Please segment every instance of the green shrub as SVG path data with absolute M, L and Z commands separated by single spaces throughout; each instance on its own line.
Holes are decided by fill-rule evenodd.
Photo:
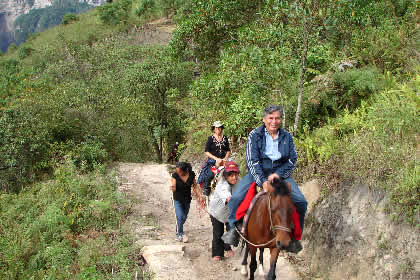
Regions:
M 361 69 L 351 69 L 341 72 L 337 72 L 332 75 L 334 90 L 331 95 L 337 95 L 337 109 L 347 108 L 351 110 L 357 108 L 362 100 L 367 98 L 374 93 L 383 90 L 383 76 L 374 68 L 363 68 Z
M 79 17 L 76 15 L 72 13 L 68 13 L 64 15 L 61 22 L 64 25 L 66 25 L 79 20 Z
M 113 270 L 115 279 L 131 279 L 136 271 L 141 271 L 140 264 L 135 256 L 139 254 L 139 249 L 127 233 L 119 229 L 119 225 L 123 222 L 128 213 L 130 205 L 117 190 L 113 178 L 116 174 L 102 175 L 95 172 L 81 176 L 71 161 L 67 160 L 57 168 L 54 179 L 48 182 L 36 184 L 18 194 L 8 194 L 0 191 L 0 244 L 1 248 L 0 269 L 0 279 L 108 279 L 111 270 Z
M 19 47 L 18 52 L 18 57 L 19 59 L 23 59 L 27 57 L 32 54 L 32 53 L 34 50 L 31 46 L 23 45 Z
M 132 5 L 132 0 L 120 0 L 120 1 L 112 3 L 108 3 L 104 5 L 97 8 L 98 10 L 99 19 L 104 23 L 106 24 L 115 25 L 126 22 L 128 20 Z
M 83 142 L 75 147 L 72 152 L 72 158 L 76 167 L 83 171 L 92 171 L 100 165 L 104 164 L 108 158 L 108 154 L 104 148 L 104 144 L 97 142 Z
M 136 15 L 140 17 L 142 16 L 149 15 L 152 13 L 154 8 L 155 8 L 156 4 L 155 0 L 140 0 L 138 8 L 136 10 Z
M 352 113 L 348 111 L 324 126 L 299 137 L 296 141 L 296 145 L 300 153 L 300 163 L 304 166 L 310 166 L 310 163 L 315 161 L 320 164 L 319 169 L 330 168 L 327 173 L 338 174 L 340 178 L 355 180 L 374 187 L 386 189 L 390 198 L 388 209 L 394 219 L 400 221 L 404 219 L 411 224 L 419 224 L 417 217 L 420 206 L 420 197 L 418 161 L 415 157 L 417 146 L 416 136 L 420 132 L 417 119 L 420 100 L 418 93 L 420 86 L 420 75 L 409 82 L 400 86 L 396 89 L 388 90 L 375 94 Z M 332 183 L 326 182 L 328 186 Z

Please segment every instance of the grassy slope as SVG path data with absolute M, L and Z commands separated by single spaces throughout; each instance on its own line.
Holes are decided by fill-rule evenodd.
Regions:
M 100 168 L 91 173 L 81 175 L 72 162 L 66 162 L 58 168 L 50 181 L 36 183 L 18 194 L 0 193 L 0 275 L 1 279 L 131 279 L 141 270 L 142 261 L 139 257 L 139 247 L 134 244 L 128 232 L 121 226 L 129 212 L 130 204 L 116 189 L 115 174 L 107 175 Z M 33 36 L 18 49 L 10 51 L 0 59 L 19 58 L 19 49 L 29 47 L 33 49 L 32 54 L 20 60 L 30 69 L 51 53 L 62 47 L 59 35 L 76 44 L 84 44 L 124 35 L 124 31 L 145 22 L 132 14 L 126 24 L 113 26 L 101 24 L 97 16 L 97 9 L 79 15 L 79 20 L 69 25 L 60 25 Z M 146 273 L 144 277 L 149 277 Z
M 47 182 L 38 183 L 18 194 L 0 193 L 0 245 L 2 249 L 0 256 L 0 279 L 110 279 L 111 271 L 115 271 L 111 279 L 133 279 L 136 271 L 140 271 L 142 263 L 139 252 L 139 247 L 135 245 L 128 232 L 121 226 L 129 212 L 130 204 L 116 189 L 115 174 L 111 173 L 107 175 L 100 172 L 95 172 L 85 175 L 79 175 L 73 163 L 67 162 L 56 170 L 54 179 Z
M 132 12 L 126 24 L 114 25 L 107 25 L 102 23 L 97 16 L 98 11 L 97 9 L 93 9 L 87 12 L 78 15 L 79 20 L 67 25 L 63 25 L 61 24 L 42 32 L 31 35 L 23 45 L 24 46 L 31 46 L 33 49 L 38 50 L 52 49 L 62 46 L 56 41 L 59 34 L 63 35 L 65 39 L 80 43 L 85 43 L 93 40 L 97 41 L 112 36 L 129 29 L 134 25 L 140 25 L 145 23 L 146 21 L 134 15 L 135 5 L 133 5 Z M 6 53 L 3 57 L 4 59 L 11 58 L 17 58 L 17 52 L 12 50 Z M 30 56 L 24 60 L 27 66 L 31 66 L 34 65 Z

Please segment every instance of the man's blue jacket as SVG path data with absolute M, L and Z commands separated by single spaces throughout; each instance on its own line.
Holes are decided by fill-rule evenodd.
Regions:
M 296 167 L 297 159 L 297 155 L 294 144 L 292 135 L 281 127 L 279 130 L 279 150 L 281 157 L 279 160 L 273 161 L 265 155 L 265 148 L 266 144 L 265 133 L 265 125 L 261 125 L 253 130 L 248 136 L 246 148 L 246 161 L 248 169 L 258 186 L 261 186 L 267 180 L 268 176 L 274 173 L 278 174 L 283 179 L 288 178 Z

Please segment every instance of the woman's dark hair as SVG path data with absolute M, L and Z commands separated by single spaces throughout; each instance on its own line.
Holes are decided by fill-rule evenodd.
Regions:
M 176 164 L 176 168 L 178 168 L 182 170 L 183 172 L 190 173 L 192 172 L 192 167 L 190 163 L 184 162 L 177 162 Z
M 228 177 L 235 173 L 239 173 L 238 172 L 232 171 L 228 172 L 223 172 L 223 176 L 226 180 L 227 178 Z
M 211 130 L 213 133 L 216 127 L 215 126 L 211 126 Z M 222 126 L 219 127 L 223 130 L 225 129 L 225 128 L 223 124 Z

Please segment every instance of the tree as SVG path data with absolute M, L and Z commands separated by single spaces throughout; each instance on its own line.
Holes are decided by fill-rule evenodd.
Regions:
M 180 63 L 170 60 L 166 50 L 152 50 L 145 60 L 130 67 L 125 75 L 123 83 L 132 97 L 136 98 L 143 108 L 147 120 L 146 124 L 150 140 L 154 148 L 158 161 L 162 162 L 163 158 L 163 153 L 170 137 L 180 129 L 179 122 L 180 111 L 176 107 L 176 103 L 185 96 L 193 76 L 193 67 L 192 63 L 184 62 Z
M 298 129 L 299 119 L 302 108 L 302 98 L 304 85 L 306 80 L 307 64 L 308 51 L 320 41 L 319 34 L 320 29 L 322 26 L 322 6 L 325 1 L 319 0 L 301 0 L 297 1 L 278 1 L 278 5 L 275 10 L 281 11 L 277 16 L 277 22 L 284 28 L 282 28 L 287 40 L 292 43 L 294 56 L 299 58 L 300 64 L 300 74 L 297 92 L 297 103 L 293 132 L 296 133 Z

